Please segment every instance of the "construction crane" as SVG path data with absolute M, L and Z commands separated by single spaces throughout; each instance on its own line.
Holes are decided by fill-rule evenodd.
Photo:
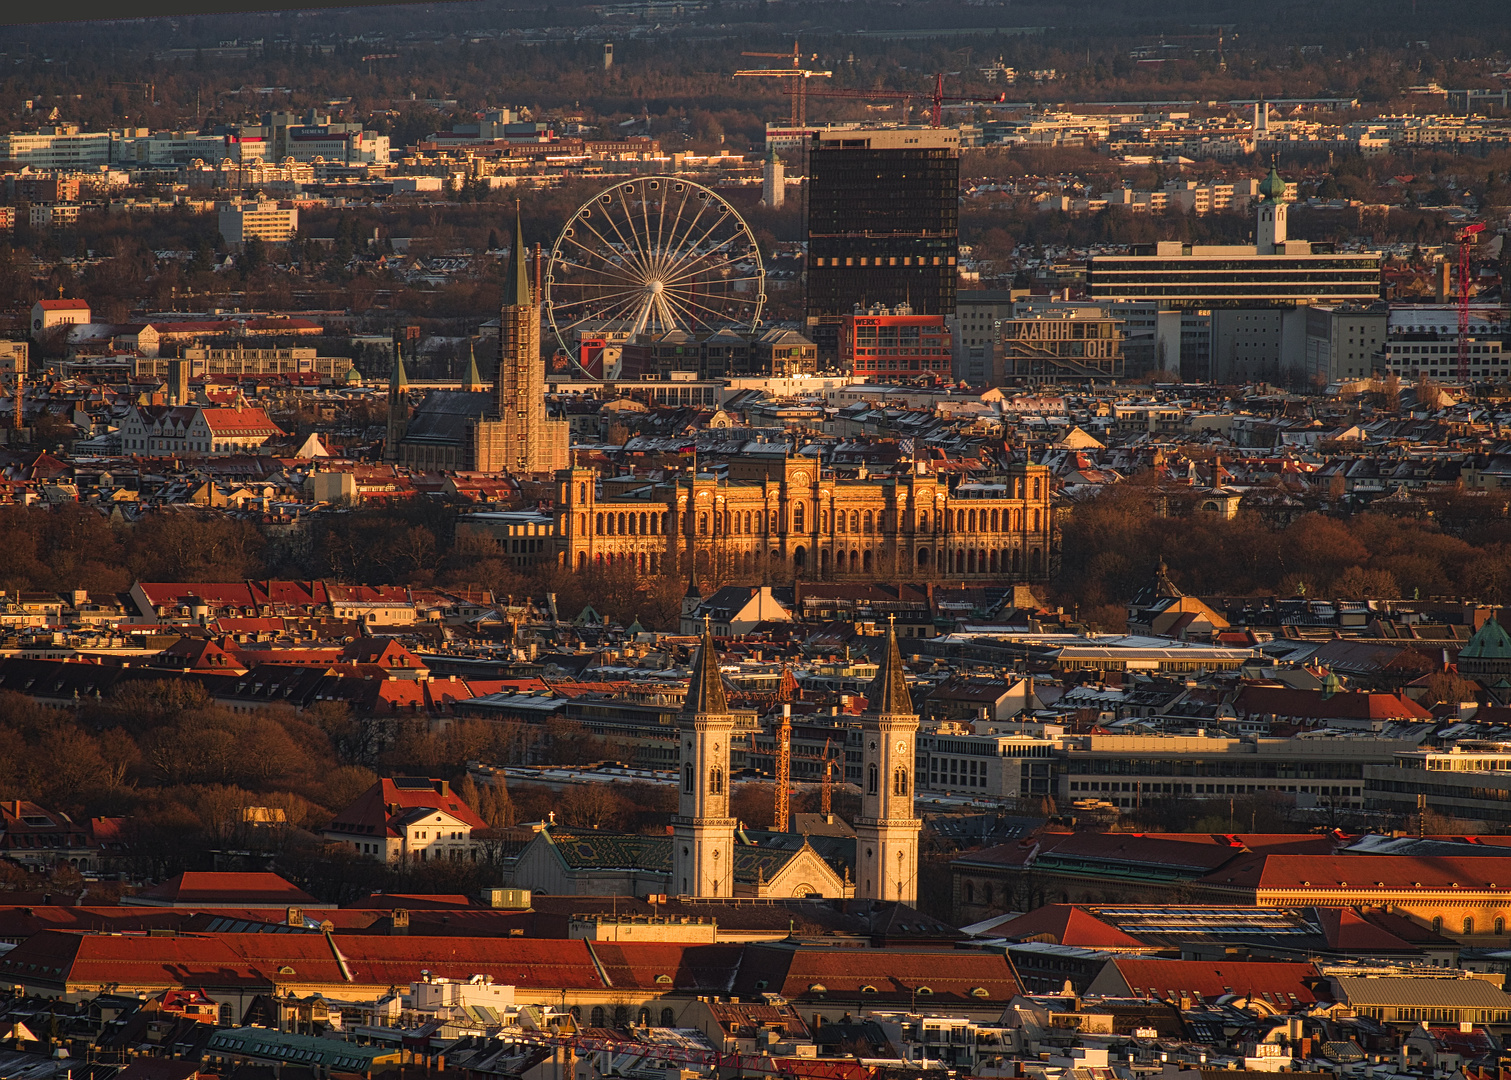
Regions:
M 1483 232 L 1485 227 L 1482 223 L 1472 223 L 1456 233 L 1455 240 L 1459 246 L 1457 362 L 1457 378 L 1460 383 L 1468 382 L 1470 373 L 1468 336 L 1471 262 L 1471 255 L 1479 234 Z
M 792 85 L 787 92 L 791 97 L 790 110 L 790 122 L 792 127 L 805 127 L 806 121 L 807 81 L 812 78 L 832 78 L 832 71 L 805 68 L 797 39 L 795 37 L 791 53 L 742 52 L 741 56 L 790 59 L 792 65 L 788 68 L 765 68 L 741 70 L 734 73 L 735 77 L 779 78 L 792 80 Z M 816 60 L 816 53 L 811 57 Z
M 821 790 L 821 812 L 826 819 L 832 814 L 832 762 L 829 753 L 831 739 L 826 739 L 823 751 L 823 770 Z
M 782 719 L 778 731 L 776 743 L 775 782 L 773 820 L 773 832 L 785 832 L 789 829 L 790 815 L 791 757 L 791 743 L 792 737 L 790 704 L 784 703 L 782 707 Z
M 928 95 L 931 102 L 931 126 L 937 128 L 942 126 L 942 111 L 945 104 L 999 104 L 1006 101 L 1005 91 L 993 97 L 957 96 L 944 95 L 944 71 L 935 74 L 935 83 L 932 93 Z M 923 96 L 920 92 L 907 91 L 841 89 L 805 91 L 805 97 L 844 98 L 878 100 L 896 100 L 904 102 L 904 110 L 910 110 L 912 99 Z

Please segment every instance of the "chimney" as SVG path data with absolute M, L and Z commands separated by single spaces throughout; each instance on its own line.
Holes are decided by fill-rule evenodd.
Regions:
M 391 934 L 395 936 L 408 936 L 410 920 L 410 914 L 407 909 L 394 909 L 391 913 Z

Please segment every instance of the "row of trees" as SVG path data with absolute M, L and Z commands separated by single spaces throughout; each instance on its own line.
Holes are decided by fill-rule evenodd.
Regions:
M 1126 620 L 1126 603 L 1150 579 L 1157 563 L 1164 558 L 1177 585 L 1190 594 L 1234 596 L 1267 595 L 1382 599 L 1462 595 L 1497 604 L 1511 602 L 1511 525 L 1504 502 L 1485 495 L 1446 492 L 1425 496 L 1417 517 L 1365 512 L 1345 519 L 1312 512 L 1278 526 L 1257 513 L 1241 511 L 1233 520 L 1198 512 L 1167 514 L 1169 493 L 1150 473 L 1135 477 L 1074 508 L 1062 528 L 1062 575 L 1057 584 L 1061 598 L 1098 629 L 1119 629 Z

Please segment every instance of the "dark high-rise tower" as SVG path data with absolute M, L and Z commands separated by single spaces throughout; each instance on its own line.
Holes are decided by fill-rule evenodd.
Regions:
M 958 248 L 959 132 L 948 128 L 824 129 L 815 133 L 808 154 L 807 215 L 808 248 L 806 310 L 808 334 L 819 347 L 820 357 L 831 360 L 837 355 L 840 323 L 859 304 L 910 305 L 916 315 L 954 314 Z

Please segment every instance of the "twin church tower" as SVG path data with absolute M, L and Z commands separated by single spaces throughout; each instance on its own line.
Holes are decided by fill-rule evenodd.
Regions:
M 914 904 L 917 896 L 918 843 L 922 822 L 913 815 L 914 749 L 918 722 L 908 691 L 895 629 L 890 629 L 878 674 L 868 690 L 868 710 L 861 716 L 863 809 L 855 822 L 855 896 Z M 705 627 L 678 727 L 681 768 L 679 811 L 673 822 L 671 890 L 682 895 L 714 897 L 734 896 L 737 822 L 729 813 L 730 747 L 736 720 L 728 705 L 711 628 Z

